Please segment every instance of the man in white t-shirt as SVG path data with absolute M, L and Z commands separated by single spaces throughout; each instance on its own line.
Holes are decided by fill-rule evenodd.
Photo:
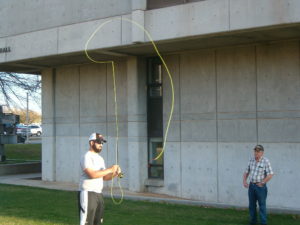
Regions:
M 89 150 L 82 157 L 80 163 L 82 173 L 81 174 L 79 188 L 79 201 L 80 221 L 80 225 L 99 225 L 103 223 L 104 202 L 102 194 L 103 184 L 103 180 L 111 180 L 112 178 L 121 174 L 121 170 L 118 165 L 114 165 L 106 169 L 104 159 L 98 154 L 101 152 L 103 145 L 106 141 L 103 136 L 98 133 L 92 133 L 89 138 Z

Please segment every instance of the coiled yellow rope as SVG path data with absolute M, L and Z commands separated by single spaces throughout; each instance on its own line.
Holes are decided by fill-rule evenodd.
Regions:
M 98 26 L 88 39 L 85 45 L 85 53 L 88 59 L 93 62 L 96 63 L 107 64 L 111 64 L 112 68 L 113 83 L 114 89 L 115 116 L 116 132 L 116 160 L 115 164 L 119 165 L 118 164 L 119 159 L 118 158 L 119 154 L 118 147 L 119 132 L 118 123 L 118 115 L 117 98 L 117 94 L 115 78 L 115 70 L 114 61 L 99 61 L 95 60 L 88 54 L 88 50 L 87 50 L 89 42 L 93 39 L 96 34 L 102 27 L 111 22 L 115 20 L 119 20 L 128 22 L 136 26 L 145 32 L 145 33 L 152 44 L 156 53 L 160 59 L 164 66 L 168 75 L 170 81 L 172 94 L 171 105 L 170 113 L 165 132 L 162 151 L 152 160 L 157 160 L 163 155 L 165 148 L 167 138 L 171 121 L 173 116 L 174 106 L 174 87 L 172 77 L 170 72 L 166 64 L 150 34 L 142 25 L 132 20 L 125 18 L 115 18 L 106 21 Z M 116 201 L 113 194 L 113 180 L 115 179 L 112 179 L 111 190 L 111 195 L 112 201 L 116 204 L 121 204 L 123 200 L 124 195 L 122 187 L 120 181 L 120 177 L 118 177 L 118 184 L 120 189 L 121 195 L 120 201 Z

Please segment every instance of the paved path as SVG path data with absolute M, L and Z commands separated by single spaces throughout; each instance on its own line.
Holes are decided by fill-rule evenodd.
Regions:
M 70 191 L 78 191 L 78 184 L 63 182 L 55 182 L 45 181 L 41 180 L 41 173 L 35 173 L 33 174 L 26 174 L 10 175 L 0 176 L 0 183 L 5 184 L 19 185 L 37 187 L 41 188 L 61 190 Z M 166 202 L 178 204 L 201 205 L 205 204 L 201 202 L 178 198 L 166 195 L 157 194 L 149 193 L 134 192 L 124 189 L 124 199 L 135 200 L 141 200 L 161 202 Z M 107 186 L 103 191 L 104 197 L 111 197 L 111 189 Z M 118 198 L 120 197 L 120 192 L 119 188 L 115 188 L 113 191 L 115 197 Z
M 41 173 L 35 173 L 33 174 L 26 174 L 10 175 L 0 176 L 0 183 L 5 184 L 19 185 L 37 187 L 41 188 L 61 190 L 70 191 L 78 191 L 78 184 L 63 182 L 55 182 L 45 181 L 41 180 Z M 198 206 L 210 207 L 223 208 L 240 208 L 244 209 L 248 206 L 241 206 L 239 207 L 231 205 L 227 205 L 219 203 L 210 203 L 192 200 L 179 198 L 174 197 L 166 195 L 149 193 L 141 192 L 134 192 L 124 189 L 124 199 L 133 200 L 140 200 L 156 202 L 165 202 L 177 204 L 193 205 Z M 296 210 L 277 208 L 269 208 L 268 211 L 275 213 L 283 213 L 300 214 L 300 211 Z M 110 197 L 111 193 L 110 188 L 104 188 L 103 193 L 105 197 Z M 113 191 L 115 198 L 120 198 L 120 192 L 117 188 Z
M 41 137 L 30 137 L 28 141 L 26 139 L 25 143 L 30 144 L 41 144 L 42 140 L 41 142 Z

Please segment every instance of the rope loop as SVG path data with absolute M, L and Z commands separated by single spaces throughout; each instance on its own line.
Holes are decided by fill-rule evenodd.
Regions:
M 115 114 L 116 136 L 116 143 L 115 154 L 116 152 L 115 164 L 118 165 L 119 159 L 119 148 L 118 150 L 119 134 L 118 116 L 117 93 L 116 81 L 115 70 L 115 64 L 113 60 L 105 61 L 99 61 L 92 58 L 88 53 L 88 48 L 89 42 L 93 39 L 97 32 L 107 24 L 116 20 L 119 20 L 128 22 L 144 31 L 144 32 L 150 41 L 156 53 L 160 59 L 164 66 L 168 75 L 170 81 L 172 94 L 171 105 L 170 113 L 166 128 L 163 142 L 163 146 L 162 151 L 152 160 L 158 160 L 163 154 L 165 150 L 166 142 L 169 131 L 170 124 L 173 116 L 174 106 L 174 88 L 172 76 L 165 61 L 158 50 L 158 49 L 149 32 L 140 24 L 130 19 L 120 17 L 108 20 L 99 25 L 90 36 L 87 41 L 85 45 L 85 55 L 90 61 L 94 63 L 107 64 L 111 64 L 112 69 L 113 85 L 114 94 Z M 114 178 L 112 179 L 111 184 L 111 197 L 113 202 L 118 205 L 122 203 L 124 196 L 123 189 L 120 180 L 120 176 L 117 179 L 118 186 L 120 190 L 121 194 L 120 200 L 116 202 L 113 192 Z

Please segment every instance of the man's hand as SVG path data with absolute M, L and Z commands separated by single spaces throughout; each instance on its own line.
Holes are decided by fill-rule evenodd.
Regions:
M 110 167 L 111 171 L 111 173 L 115 176 L 116 175 L 118 170 L 119 170 L 119 166 L 118 165 L 114 165 Z
M 117 172 L 118 175 L 121 174 L 121 168 L 119 166 Z
M 246 182 L 244 179 L 243 184 L 245 188 L 249 188 L 249 183 L 248 185 L 247 180 Z
M 262 187 L 266 184 L 262 182 L 261 182 L 257 184 L 257 186 Z
M 112 173 L 111 171 L 113 177 L 118 176 L 120 173 L 121 175 L 121 169 L 119 165 L 114 165 L 109 169 L 111 169 Z
M 244 173 L 243 176 L 243 184 L 245 188 L 249 188 L 249 183 L 248 185 L 247 180 L 249 173 Z

